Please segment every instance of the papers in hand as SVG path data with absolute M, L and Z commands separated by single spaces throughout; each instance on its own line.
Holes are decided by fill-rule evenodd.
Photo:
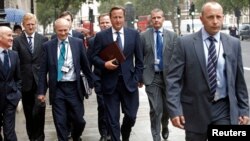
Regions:
M 116 58 L 116 61 L 117 59 L 119 63 L 120 63 L 124 62 L 126 58 L 125 57 L 123 53 L 118 46 L 117 42 L 114 42 L 108 45 L 102 50 L 101 51 L 99 54 L 99 55 L 101 58 L 102 59 L 105 61 L 111 60 L 115 58 Z
M 89 86 L 88 81 L 85 75 L 81 72 L 81 74 L 79 75 L 81 75 L 84 87 L 84 88 L 86 92 L 85 98 L 87 99 L 90 97 L 88 96 L 92 94 L 92 90 Z

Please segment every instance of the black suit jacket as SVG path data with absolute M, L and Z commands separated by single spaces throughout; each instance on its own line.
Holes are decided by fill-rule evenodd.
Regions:
M 40 68 L 40 64 L 42 52 L 42 44 L 47 41 L 48 41 L 48 38 L 43 36 L 43 35 L 36 33 L 35 32 L 34 41 L 34 50 L 33 55 L 30 51 L 29 46 L 25 33 L 22 33 L 22 34 L 14 39 L 13 44 L 13 50 L 17 51 L 20 58 L 20 64 L 22 84 L 22 91 L 24 92 L 29 91 L 32 87 L 32 86 L 34 82 L 37 86 L 38 84 L 38 72 Z
M 58 40 L 59 39 L 55 38 L 43 44 L 43 52 L 41 64 L 41 68 L 39 72 L 39 80 L 38 91 L 38 95 L 45 95 L 47 90 L 49 87 L 50 104 L 53 100 L 53 98 L 56 92 L 57 82 L 57 65 L 58 61 L 57 56 Z M 85 75 L 88 81 L 90 87 L 93 88 L 93 75 L 90 69 L 89 64 L 86 53 L 86 51 L 85 47 L 84 47 L 81 39 L 71 37 L 67 37 L 69 38 L 69 43 L 71 48 L 73 60 L 74 67 L 76 75 L 77 87 L 78 92 L 81 99 L 83 100 L 86 93 L 82 82 L 82 78 L 80 75 L 80 71 L 82 71 Z M 49 81 L 47 81 L 47 73 L 50 75 L 48 75 Z
M 0 96 L 0 112 L 4 107 L 6 98 L 11 104 L 16 105 L 17 105 L 21 97 L 21 87 L 20 68 L 20 64 L 18 55 L 15 51 L 9 50 L 8 50 L 11 66 L 9 73 L 6 76 L 3 68 L 3 63 L 0 58 Z

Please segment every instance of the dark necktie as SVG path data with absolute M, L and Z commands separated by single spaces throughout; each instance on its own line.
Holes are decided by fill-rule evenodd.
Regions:
M 30 52 L 33 53 L 32 41 L 32 37 L 30 36 L 28 37 L 29 41 L 28 41 Z
M 215 37 L 209 36 L 211 37 L 208 37 L 209 42 L 210 40 L 210 45 L 208 49 L 208 58 L 207 69 L 209 80 L 210 88 L 212 96 L 214 97 L 215 91 L 216 93 L 217 82 L 216 77 L 218 76 L 216 76 L 217 60 L 215 45 L 215 41 L 217 41 L 213 38 Z
M 58 73 L 57 77 L 58 75 L 57 80 L 60 81 L 61 80 L 63 76 L 63 72 L 61 71 L 63 64 L 64 66 L 65 56 L 65 41 L 62 41 L 60 45 L 60 49 L 58 63 Z
M 163 45 L 162 38 L 160 34 L 160 31 L 154 31 L 157 33 L 156 40 L 156 45 L 157 55 L 157 59 L 159 59 L 159 63 L 158 66 L 161 71 L 163 70 L 163 61 L 162 57 L 163 53 L 162 55 Z
M 117 36 L 116 41 L 120 49 L 123 50 L 122 43 L 121 39 L 120 32 L 116 32 Z
M 4 56 L 4 69 L 6 76 L 8 74 L 10 67 L 9 60 L 9 56 L 7 50 L 3 50 Z

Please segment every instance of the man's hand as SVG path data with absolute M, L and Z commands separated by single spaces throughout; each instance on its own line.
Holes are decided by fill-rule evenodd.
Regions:
M 171 119 L 173 126 L 177 127 L 181 129 L 184 129 L 185 120 L 184 116 L 178 116 L 176 117 L 175 117 Z
M 139 81 L 138 86 L 140 88 L 144 87 L 143 86 L 143 83 L 140 83 Z
M 248 125 L 249 121 L 249 117 L 247 116 L 240 116 L 239 119 L 239 124 L 242 125 Z
M 115 65 L 113 62 L 117 60 L 115 58 L 106 62 L 105 63 L 105 68 L 109 70 L 115 70 L 118 66 L 119 65 Z
M 45 95 L 38 95 L 37 98 L 38 100 L 39 98 L 40 102 L 45 102 L 46 100 L 46 99 Z

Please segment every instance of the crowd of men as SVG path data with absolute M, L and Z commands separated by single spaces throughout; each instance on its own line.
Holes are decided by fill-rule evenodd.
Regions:
M 100 141 L 129 141 L 131 132 L 135 124 L 139 105 L 139 90 L 144 84 L 150 108 L 150 124 L 153 141 L 161 141 L 161 138 L 168 139 L 169 133 L 169 119 L 174 126 L 185 130 L 186 136 L 186 141 L 207 141 L 207 128 L 208 124 L 217 125 L 246 125 L 249 121 L 249 106 L 247 89 L 244 77 L 240 41 L 236 38 L 220 32 L 224 17 L 222 6 L 216 2 L 207 2 L 202 6 L 200 19 L 204 26 L 198 32 L 180 37 L 176 33 L 163 28 L 164 12 L 157 8 L 153 9 L 150 14 L 152 27 L 142 33 L 124 26 L 125 18 L 125 8 L 118 6 L 112 7 L 108 14 L 101 14 L 98 19 L 101 31 L 89 39 L 87 48 L 84 43 L 84 35 L 72 29 L 73 15 L 68 11 L 63 12 L 54 23 L 55 33 L 50 39 L 36 32 L 37 20 L 35 15 L 28 13 L 24 15 L 22 25 L 24 31 L 13 39 L 13 31 L 8 27 L 0 27 L 0 124 L 3 133 L 0 137 L 0 141 L 18 141 L 15 131 L 15 113 L 18 102 L 22 100 L 23 108 L 26 121 L 26 130 L 30 141 L 45 141 L 44 129 L 46 93 L 52 106 L 52 113 L 58 141 L 68 141 L 70 137 L 75 141 L 81 141 L 86 122 L 84 118 L 85 113 L 84 106 L 84 101 L 88 96 L 83 83 L 82 74 L 86 77 L 90 88 L 94 88 L 97 96 L 98 110 L 98 127 L 100 135 Z M 103 50 L 115 42 L 125 60 L 119 62 L 118 58 L 105 59 L 100 56 Z M 120 123 L 120 112 L 124 113 L 123 119 Z

